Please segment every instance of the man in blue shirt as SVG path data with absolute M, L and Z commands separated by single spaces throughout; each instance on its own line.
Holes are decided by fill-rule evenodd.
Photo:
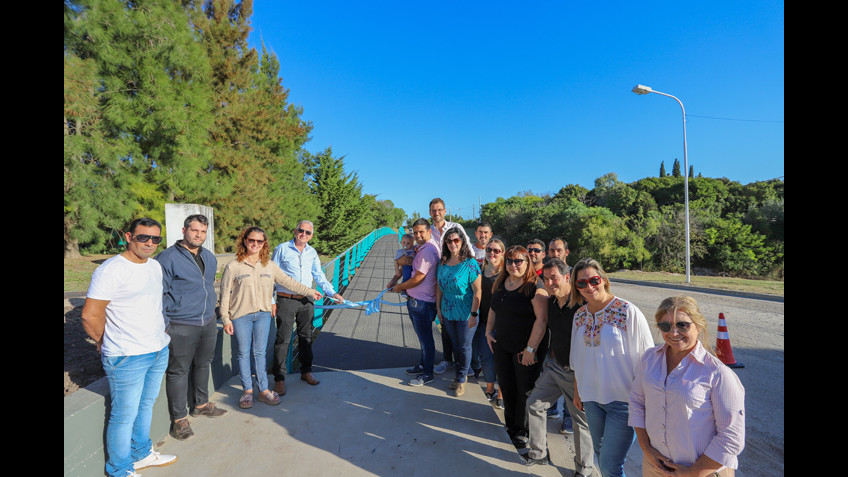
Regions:
M 285 380 L 287 369 L 287 357 L 294 324 L 297 323 L 297 329 L 301 370 L 301 379 L 312 385 L 316 385 L 320 382 L 313 377 L 311 372 L 313 357 L 312 350 L 314 306 L 311 298 L 298 294 L 278 284 L 276 288 L 277 298 L 275 316 L 276 314 L 277 333 L 274 352 L 274 362 L 275 390 L 281 397 L 286 393 Z M 317 284 L 316 289 L 322 290 L 325 295 L 341 302 L 345 299 L 335 291 L 323 272 L 317 251 L 307 243 L 314 235 L 314 226 L 311 221 L 301 220 L 294 231 L 294 238 L 290 241 L 276 246 L 271 258 L 287 274 L 302 284 L 311 287 L 313 279 Z

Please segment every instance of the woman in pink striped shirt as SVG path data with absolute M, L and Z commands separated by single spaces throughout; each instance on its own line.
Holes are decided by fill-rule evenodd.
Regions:
M 694 298 L 682 296 L 664 299 L 654 316 L 665 343 L 645 351 L 631 389 L 628 423 L 634 428 L 643 453 L 643 476 L 733 476 L 738 464 L 737 456 L 743 450 L 745 435 L 744 402 L 744 389 L 738 377 L 702 344 L 706 339 L 706 322 Z

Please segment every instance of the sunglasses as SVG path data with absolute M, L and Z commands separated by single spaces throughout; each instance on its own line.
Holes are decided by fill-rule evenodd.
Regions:
M 538 248 L 529 248 L 526 250 L 530 253 L 543 253 L 544 251 L 544 249 Z
M 508 258 L 504 260 L 507 265 L 520 265 L 527 260 L 523 259 L 520 259 L 522 258 L 516 259 L 512 259 Z
M 693 323 L 684 321 L 678 321 L 673 324 L 681 333 L 689 332 L 688 331 Z M 659 330 L 666 333 L 671 331 L 672 327 L 671 323 L 664 321 L 655 323 Z
M 575 280 L 575 284 L 576 288 L 581 289 L 586 288 L 588 285 L 597 286 L 601 284 L 602 280 L 600 276 L 596 276 L 588 279 Z
M 301 228 L 298 228 L 297 231 L 298 234 L 307 234 L 305 235 L 310 236 L 314 233 L 313 232 L 309 230 L 305 230 Z
M 493 253 L 491 254 L 497 255 L 503 253 L 503 251 L 499 249 L 495 248 L 487 248 L 484 250 L 488 253 Z
M 449 242 L 454 244 L 458 244 L 462 242 L 463 241 L 459 238 L 454 238 L 452 239 L 446 239 L 446 242 Z
M 248 238 L 247 237 L 246 242 L 253 244 L 253 243 L 260 244 L 260 245 L 265 243 L 265 240 L 261 239 L 254 239 Z
M 153 244 L 158 244 L 162 242 L 162 237 L 160 236 L 145 234 L 139 234 L 132 237 L 133 241 L 141 243 L 145 243 L 150 240 L 152 240 Z

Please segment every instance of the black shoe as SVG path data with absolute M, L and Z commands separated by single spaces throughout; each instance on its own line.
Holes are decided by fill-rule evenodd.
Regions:
M 527 437 L 519 434 L 520 435 L 515 435 L 511 437 L 511 440 L 516 449 L 522 449 L 527 448 L 529 440 Z
M 178 440 L 184 440 L 194 436 L 194 433 L 191 427 L 187 418 L 185 418 L 173 422 L 171 427 L 170 434 L 173 437 Z

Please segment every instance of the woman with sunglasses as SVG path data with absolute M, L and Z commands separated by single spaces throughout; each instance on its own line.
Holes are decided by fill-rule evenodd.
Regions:
M 471 361 L 472 343 L 478 323 L 478 316 L 481 294 L 481 276 L 480 268 L 466 240 L 465 235 L 459 227 L 452 227 L 445 232 L 442 248 L 440 265 L 437 270 L 436 309 L 442 326 L 445 327 L 453 345 L 453 356 L 455 360 L 455 378 L 450 387 L 455 390 L 456 396 L 463 396 Z
M 744 389 L 736 374 L 721 362 L 707 345 L 706 321 L 694 299 L 687 296 L 666 298 L 660 305 L 655 315 L 656 324 L 665 343 L 647 351 L 642 358 L 631 388 L 629 424 L 633 426 L 643 453 L 643 476 L 733 476 L 738 465 L 738 454 L 743 450 L 745 435 L 744 404 Z
M 526 399 L 541 371 L 541 359 L 547 350 L 547 304 L 548 294 L 532 267 L 526 248 L 512 245 L 505 253 L 505 273 L 500 273 L 493 289 L 486 333 L 487 341 L 493 353 L 496 373 L 504 404 L 504 418 L 508 434 L 517 448 L 525 448 L 528 440 L 528 419 L 526 411 Z
M 601 265 L 595 259 L 583 258 L 572 269 L 572 288 L 569 306 L 582 305 L 575 313 L 572 328 L 570 363 L 575 372 L 575 406 L 585 412 L 594 449 L 602 476 L 624 476 L 623 465 L 635 438 L 634 429 L 628 425 L 628 404 L 631 386 L 642 354 L 654 344 L 645 316 L 635 305 L 611 294 L 609 281 Z
M 492 352 L 488 344 L 486 333 L 488 322 L 488 317 L 492 294 L 492 290 L 497 279 L 504 270 L 504 264 L 503 260 L 505 247 L 501 239 L 493 238 L 486 245 L 481 278 L 481 296 L 479 316 L 480 320 L 475 335 L 472 346 L 472 356 L 479 356 L 483 379 L 486 383 L 485 394 L 489 402 L 495 402 L 496 407 L 503 409 L 503 398 L 500 390 L 495 390 L 496 376 Z
M 225 333 L 236 336 L 239 373 L 244 393 L 239 400 L 240 408 L 252 408 L 254 386 L 261 390 L 257 399 L 270 405 L 276 405 L 280 403 L 279 395 L 268 387 L 267 364 L 265 354 L 268 343 L 271 321 L 271 310 L 274 303 L 274 284 L 278 283 L 298 293 L 319 299 L 321 295 L 318 291 L 306 287 L 287 275 L 270 257 L 270 249 L 265 231 L 258 227 L 249 227 L 241 232 L 236 243 L 236 259 L 227 264 L 224 270 L 221 283 L 220 311 Z

